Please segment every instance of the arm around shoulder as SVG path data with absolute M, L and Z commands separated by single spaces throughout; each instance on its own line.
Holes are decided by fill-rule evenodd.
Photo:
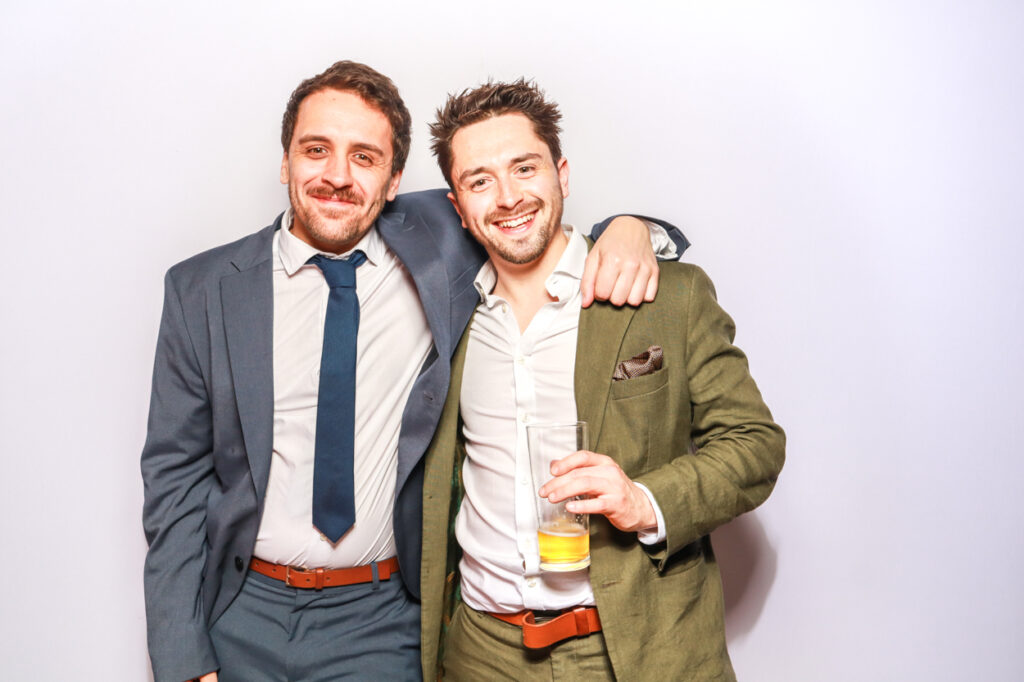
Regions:
M 635 218 L 658 226 L 672 243 L 674 247 L 674 256 L 664 259 L 660 254 L 656 254 L 660 260 L 677 260 L 691 244 L 680 229 L 670 222 L 657 218 L 636 214 L 617 214 L 608 217 L 592 226 L 591 237 L 595 241 L 599 239 L 604 232 L 615 219 L 623 216 Z

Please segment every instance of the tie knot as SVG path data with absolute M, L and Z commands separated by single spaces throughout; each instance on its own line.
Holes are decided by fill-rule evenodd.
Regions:
M 355 251 L 346 259 L 334 259 L 318 254 L 309 259 L 308 263 L 316 265 L 322 272 L 330 288 L 344 287 L 352 288 L 356 285 L 355 269 L 367 260 L 363 251 Z

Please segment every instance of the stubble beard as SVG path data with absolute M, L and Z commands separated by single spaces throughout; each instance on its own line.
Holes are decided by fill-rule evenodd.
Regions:
M 295 219 L 303 226 L 307 234 L 320 246 L 333 253 L 341 253 L 353 247 L 370 229 L 383 209 L 386 197 L 383 191 L 366 207 L 365 199 L 349 189 L 332 190 L 325 187 L 314 188 L 300 195 L 302 189 L 289 182 L 289 196 Z M 350 206 L 334 209 L 321 209 L 315 204 L 317 196 L 326 197 L 330 196 L 352 202 Z M 308 199 L 305 203 L 299 200 L 303 198 Z
M 546 224 L 542 226 L 535 225 L 530 234 L 523 240 L 510 240 L 488 239 L 489 244 L 493 248 L 496 255 L 506 262 L 516 265 L 524 265 L 532 262 L 541 257 L 561 226 L 561 222 L 563 203 L 560 194 L 556 194 Z M 542 212 L 546 204 L 539 202 L 535 209 L 536 213 L 534 220 L 542 219 Z M 488 226 L 504 218 L 488 216 L 485 221 Z

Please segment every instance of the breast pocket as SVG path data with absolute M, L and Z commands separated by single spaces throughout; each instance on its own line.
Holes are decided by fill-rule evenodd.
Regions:
M 647 375 L 612 382 L 610 396 L 612 400 L 639 397 L 656 391 L 667 383 L 668 375 L 668 368 L 663 368 Z
M 665 429 L 665 415 L 667 407 L 669 368 L 665 367 L 651 374 L 613 382 L 610 391 L 610 398 L 602 431 L 602 441 L 607 444 L 605 452 L 619 463 L 627 475 L 633 478 L 649 470 L 651 463 L 650 456 L 652 445 L 662 440 L 658 435 Z

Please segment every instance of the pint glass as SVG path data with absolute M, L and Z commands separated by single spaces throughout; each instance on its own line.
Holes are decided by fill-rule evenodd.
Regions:
M 569 513 L 565 508 L 565 501 L 555 504 L 537 495 L 538 538 L 541 569 L 551 571 L 571 571 L 584 568 L 590 565 L 589 542 L 589 515 Z M 550 471 L 551 463 L 576 451 L 588 448 L 586 422 L 579 421 L 559 424 L 532 424 L 527 426 L 528 447 L 535 492 L 553 477 Z

